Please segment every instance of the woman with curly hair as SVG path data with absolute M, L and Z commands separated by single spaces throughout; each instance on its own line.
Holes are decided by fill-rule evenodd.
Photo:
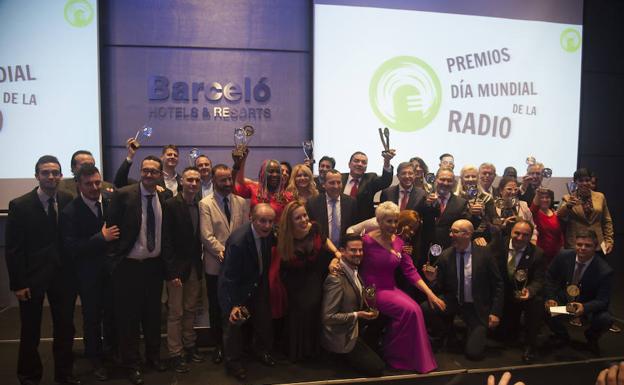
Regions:
M 318 195 L 318 192 L 311 169 L 304 164 L 297 164 L 293 169 L 286 191 L 290 192 L 293 196 L 295 200 L 298 200 L 304 203 L 309 199 Z

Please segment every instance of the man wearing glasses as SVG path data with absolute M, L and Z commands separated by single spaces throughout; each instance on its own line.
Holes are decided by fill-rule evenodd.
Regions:
M 127 186 L 120 189 L 113 196 L 110 209 L 110 225 L 118 225 L 120 232 L 120 238 L 112 243 L 111 252 L 113 271 L 112 275 L 115 313 L 119 339 L 119 348 L 122 364 L 129 369 L 129 380 L 134 384 L 144 383 L 139 350 L 140 327 L 144 336 L 147 364 L 159 371 L 163 371 L 167 368 L 160 360 L 160 305 L 163 276 L 163 262 L 161 258 L 162 221 L 162 209 L 165 199 L 171 196 L 170 190 L 163 193 L 157 191 L 156 187 L 161 178 L 163 168 L 161 159 L 148 155 L 141 163 L 141 178 L 140 183 Z

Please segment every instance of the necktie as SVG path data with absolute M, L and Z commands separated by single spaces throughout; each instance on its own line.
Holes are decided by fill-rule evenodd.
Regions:
M 337 246 L 340 238 L 340 228 L 339 219 L 336 210 L 337 199 L 330 199 L 331 207 L 331 223 L 330 238 L 332 242 Z
M 515 271 L 516 266 L 515 261 L 515 251 L 512 249 L 510 249 L 508 254 L 508 258 L 507 269 L 510 279 L 513 278 Z
M 445 210 L 446 206 L 446 202 L 447 200 L 445 196 L 440 196 L 440 214 L 442 214 Z
M 400 210 L 404 210 L 406 208 L 408 200 L 409 192 L 406 190 L 402 190 L 402 198 L 400 202 Z
M 581 274 L 583 270 L 583 268 L 585 264 L 580 262 L 576 262 L 576 267 L 573 276 L 572 284 L 577 285 L 578 285 L 579 282 L 581 278 Z
M 48 199 L 48 208 L 47 213 L 49 221 L 52 226 L 56 227 L 57 223 L 57 213 L 54 205 L 56 200 L 52 197 Z
M 464 302 L 465 298 L 465 294 L 464 292 L 465 288 L 464 279 L 465 281 L 464 270 L 464 258 L 465 252 L 460 252 L 459 255 L 458 264 L 459 276 L 458 287 L 459 303 L 461 306 Z
M 155 249 L 155 216 L 152 204 L 152 200 L 155 195 L 149 194 L 151 195 L 146 195 L 147 201 L 147 232 L 146 236 L 147 240 L 147 248 L 150 253 Z
M 229 201 L 228 197 L 224 197 L 223 200 L 225 216 L 226 216 L 228 223 L 228 225 L 231 221 L 231 214 L 229 206 Z
M 101 223 L 103 216 L 101 203 L 98 201 L 97 201 L 95 203 L 97 214 L 98 219 Z
M 358 192 L 359 179 L 354 179 L 356 178 L 352 179 L 352 183 L 353 185 L 350 192 L 350 196 L 355 198 L 357 196 Z

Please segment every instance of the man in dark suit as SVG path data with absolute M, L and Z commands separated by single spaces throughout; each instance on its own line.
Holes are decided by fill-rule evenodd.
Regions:
M 526 339 L 522 359 L 526 363 L 532 363 L 537 352 L 537 338 L 544 318 L 543 299 L 543 290 L 546 268 L 542 250 L 530 243 L 533 232 L 533 224 L 525 220 L 518 220 L 512 228 L 510 238 L 505 239 L 498 248 L 497 258 L 499 267 L 505 288 L 505 297 L 504 308 L 501 326 L 498 332 L 508 341 L 514 341 L 518 339 L 518 333 L 521 328 L 520 319 L 523 311 L 525 316 Z
M 420 266 L 424 264 L 430 245 L 435 244 L 439 244 L 443 248 L 448 248 L 451 244 L 451 238 L 449 230 L 454 222 L 460 219 L 470 219 L 467 201 L 463 198 L 456 196 L 452 192 L 455 181 L 454 175 L 451 169 L 447 168 L 443 168 L 438 170 L 435 183 L 435 192 L 427 195 L 425 204 L 422 209 L 423 213 L 423 237 Z
M 243 381 L 247 376 L 245 368 L 241 360 L 243 348 L 242 324 L 248 319 L 252 326 L 255 344 L 254 349 L 261 362 L 268 366 L 274 366 L 275 362 L 270 354 L 272 342 L 271 308 L 270 310 L 268 273 L 271 257 L 271 248 L 275 242 L 273 227 L 276 212 L 266 202 L 255 206 L 252 212 L 252 222 L 236 229 L 229 238 L 226 244 L 224 262 L 220 273 L 218 295 L 224 320 L 223 324 L 224 330 L 223 341 L 227 373 Z
M 59 183 L 59 189 L 69 193 L 74 199 L 79 195 L 77 177 L 77 173 L 84 164 L 90 164 L 95 166 L 95 160 L 91 152 L 86 150 L 78 150 L 72 154 L 70 164 L 73 177 L 64 179 Z M 115 187 L 110 183 L 102 180 L 101 185 L 102 192 L 112 193 Z
M 357 199 L 357 209 L 355 223 L 374 217 L 374 197 L 377 192 L 387 187 L 392 183 L 393 171 L 390 161 L 395 155 L 395 150 L 390 150 L 382 153 L 384 160 L 383 171 L 381 177 L 374 173 L 366 173 L 368 158 L 363 152 L 358 151 L 352 154 L 349 163 L 350 173 L 342 173 L 342 184 L 344 189 L 343 193 Z
M 602 258 L 596 255 L 598 240 L 596 233 L 592 230 L 581 230 L 576 233 L 575 250 L 563 250 L 553 261 L 547 270 L 545 291 L 546 305 L 547 310 L 555 306 L 570 304 L 572 316 L 581 318 L 590 324 L 589 328 L 584 332 L 587 340 L 587 346 L 595 355 L 600 355 L 598 340 L 612 325 L 612 318 L 608 311 L 611 293 L 613 270 Z M 569 341 L 569 335 L 565 325 L 568 317 L 557 316 L 548 318 L 547 323 L 554 334 L 552 344 L 559 347 Z M 574 293 L 571 289 L 573 284 L 579 293 Z
M 434 282 L 434 287 L 441 295 L 446 304 L 446 309 L 443 313 L 437 309 L 433 310 L 427 302 L 420 304 L 428 320 L 427 324 L 431 327 L 434 337 L 443 337 L 446 333 L 448 340 L 453 340 L 454 335 L 453 326 L 453 319 L 456 315 L 462 318 L 468 329 L 468 333 L 465 346 L 465 353 L 468 358 L 477 360 L 482 358 L 485 349 L 487 330 L 496 328 L 499 324 L 503 309 L 504 293 L 503 283 L 497 264 L 490 248 L 478 246 L 471 241 L 474 228 L 470 221 L 463 219 L 454 222 L 450 231 L 453 242 L 453 246 L 443 251 L 438 261 L 437 277 Z
M 422 213 L 422 208 L 426 201 L 427 193 L 421 188 L 414 187 L 415 176 L 416 176 L 413 163 L 407 162 L 402 162 L 397 169 L 397 176 L 399 180 L 399 184 L 382 190 L 380 198 L 380 202 L 391 201 L 398 205 L 401 210 L 413 210 Z
M 342 189 L 342 183 L 341 174 L 336 170 L 328 170 L 325 176 L 325 193 L 319 195 L 307 201 L 306 208 L 310 219 L 318 223 L 321 229 L 323 236 L 329 238 L 335 245 L 339 245 L 341 238 L 345 235 L 347 228 L 354 224 L 354 220 L 356 216 L 356 201 L 352 197 L 341 193 Z
M 55 382 L 69 384 L 80 384 L 79 380 L 72 375 L 73 361 L 72 345 L 74 336 L 73 313 L 76 294 L 71 268 L 60 252 L 60 234 L 58 222 L 58 214 L 71 200 L 71 195 L 57 189 L 62 176 L 60 163 L 55 156 L 45 155 L 38 159 L 35 168 L 35 175 L 39 185 L 30 192 L 10 201 L 6 232 L 6 260 L 9 277 L 10 290 L 14 292 L 19 302 L 21 329 L 17 368 L 17 376 L 22 385 L 38 384 L 41 380 L 43 370 L 41 360 L 38 352 L 43 304 L 46 294 L 52 314 L 54 337 L 53 346 L 55 373 Z
M 162 257 L 165 263 L 165 273 L 168 296 L 167 344 L 174 370 L 179 373 L 184 373 L 190 370 L 186 361 L 203 362 L 204 358 L 196 346 L 197 335 L 193 329 L 196 311 L 201 295 L 202 265 L 202 247 L 200 238 L 198 201 L 200 197 L 199 192 L 201 184 L 201 178 L 199 170 L 195 167 L 187 167 L 182 174 L 182 192 L 166 201 L 163 210 L 163 242 Z
M 108 373 L 102 362 L 104 351 L 102 340 L 102 329 L 104 334 L 106 348 L 111 351 L 116 344 L 113 340 L 112 290 L 109 269 L 106 263 L 106 244 L 119 238 L 119 229 L 115 226 L 107 226 L 105 220 L 110 201 L 108 194 L 101 193 L 102 185 L 102 178 L 98 169 L 92 163 L 85 163 L 75 172 L 80 195 L 68 204 L 62 212 L 59 222 L 62 230 L 64 251 L 73 262 L 76 272 L 78 292 L 81 299 L 83 320 L 85 355 L 91 362 L 96 379 L 104 381 L 108 379 Z
M 325 178 L 327 171 L 335 169 L 335 165 L 336 161 L 333 157 L 324 156 L 320 159 L 318 169 L 319 175 L 314 177 L 318 192 L 321 193 L 325 192 L 324 183 L 325 185 Z
M 541 186 L 543 179 L 542 173 L 544 169 L 544 165 L 541 163 L 535 163 L 528 166 L 526 175 L 522 177 L 522 182 L 520 186 L 520 191 L 519 196 L 520 200 L 527 202 L 529 205 L 533 202 L 537 189 Z
M 480 191 L 490 194 L 494 198 L 500 197 L 500 193 L 497 187 L 493 186 L 493 183 L 496 177 L 496 169 L 495 165 L 491 163 L 485 162 L 480 165 L 478 171 L 478 180 L 479 178 L 478 186 Z
M 349 234 L 344 237 L 340 250 L 342 256 L 340 262 L 343 274 L 331 274 L 326 277 L 323 288 L 322 315 L 323 326 L 322 330 L 321 343 L 324 348 L 341 356 L 355 369 L 364 373 L 368 376 L 381 376 L 385 365 L 379 356 L 359 337 L 359 319 L 370 320 L 377 318 L 378 313 L 371 311 L 364 310 L 364 301 L 363 284 L 357 272 L 363 256 L 363 246 L 361 236 L 357 234 Z
M 153 156 L 147 156 L 141 163 L 141 182 L 127 186 L 118 190 L 113 196 L 110 209 L 110 224 L 119 226 L 120 238 L 111 245 L 111 259 L 114 302 L 114 309 L 119 339 L 119 348 L 122 364 L 129 368 L 129 380 L 135 384 L 142 384 L 144 380 L 140 365 L 139 340 L 139 330 L 141 326 L 144 335 L 147 363 L 159 371 L 167 369 L 159 358 L 160 344 L 160 322 L 161 296 L 163 277 L 163 263 L 161 256 L 162 223 L 164 202 L 170 193 L 157 193 L 156 186 L 162 174 L 162 160 Z

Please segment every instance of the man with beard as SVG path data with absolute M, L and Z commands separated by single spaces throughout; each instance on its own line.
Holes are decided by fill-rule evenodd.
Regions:
M 201 179 L 201 194 L 200 198 L 204 198 L 209 195 L 213 192 L 212 169 L 212 163 L 210 159 L 205 155 L 199 155 L 195 161 L 195 166 L 199 170 Z

